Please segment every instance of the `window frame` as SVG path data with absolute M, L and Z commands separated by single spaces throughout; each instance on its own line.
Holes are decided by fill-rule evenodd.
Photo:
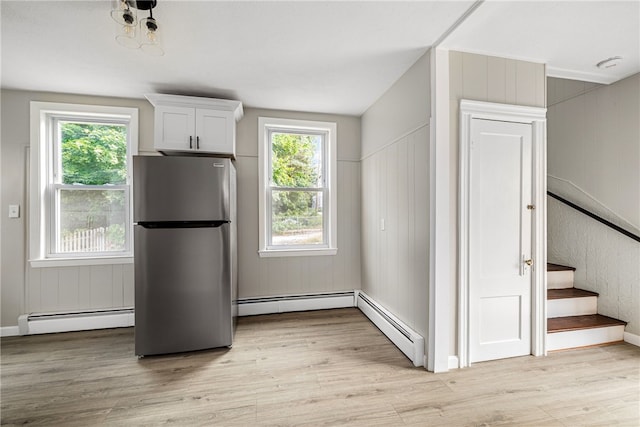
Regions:
M 72 266 L 133 263 L 133 234 L 132 157 L 138 153 L 138 108 L 43 102 L 32 101 L 30 107 L 31 128 L 29 202 L 29 247 L 30 263 L 32 267 Z M 116 252 L 98 252 L 64 253 L 56 252 L 56 223 L 59 219 L 56 193 L 61 189 L 79 189 L 74 186 L 61 183 L 57 175 L 61 166 L 58 124 L 65 121 L 107 124 L 121 124 L 127 126 L 127 175 L 126 184 L 98 186 L 81 186 L 87 190 L 96 189 L 125 190 L 125 250 Z
M 261 257 L 273 257 L 335 255 L 337 251 L 337 128 L 336 122 L 330 122 L 264 117 L 258 117 L 259 149 L 259 245 L 258 252 Z M 272 234 L 272 193 L 274 189 L 271 183 L 272 160 L 271 149 L 271 136 L 273 132 L 279 133 L 306 134 L 322 135 L 323 186 L 319 188 L 305 187 L 298 188 L 292 187 L 279 187 L 275 191 L 312 191 L 323 192 L 323 245 L 270 245 Z

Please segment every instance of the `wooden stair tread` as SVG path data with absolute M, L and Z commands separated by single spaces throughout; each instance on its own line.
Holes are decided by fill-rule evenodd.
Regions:
M 551 318 L 547 319 L 547 332 L 549 333 L 588 329 L 622 325 L 625 326 L 628 322 L 597 314 L 574 316 Z
M 563 299 L 574 298 L 593 297 L 597 297 L 598 293 L 581 289 L 575 288 L 566 288 L 562 289 L 547 289 L 547 300 Z
M 547 263 L 547 271 L 574 271 L 577 269 L 576 268 L 568 266 L 558 265 L 560 264 Z

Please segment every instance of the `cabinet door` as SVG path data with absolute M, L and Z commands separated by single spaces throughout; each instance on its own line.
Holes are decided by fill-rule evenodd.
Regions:
M 235 122 L 232 112 L 201 109 L 196 109 L 196 134 L 197 138 L 196 149 L 202 152 L 220 154 L 235 155 Z
M 155 149 L 161 151 L 167 150 L 172 151 L 182 151 L 195 149 L 195 109 L 190 108 L 167 106 L 157 106 L 155 109 L 155 137 L 154 139 Z M 190 138 L 192 139 L 190 144 Z

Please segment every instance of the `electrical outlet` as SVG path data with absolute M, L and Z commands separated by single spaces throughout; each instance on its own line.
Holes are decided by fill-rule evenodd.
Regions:
M 20 216 L 20 205 L 9 205 L 9 218 L 19 218 Z

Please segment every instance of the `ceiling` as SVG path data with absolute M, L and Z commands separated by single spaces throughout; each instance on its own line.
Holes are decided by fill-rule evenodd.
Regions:
M 432 45 L 474 5 L 474 1 L 397 1 L 381 2 L 359 1 L 217 1 L 159 0 L 154 12 L 160 27 L 165 56 L 156 57 L 120 46 L 114 40 L 116 24 L 110 17 L 111 1 L 2 1 L 0 5 L 1 21 L 1 88 L 136 98 L 154 92 L 239 99 L 247 106 L 278 109 L 360 115 L 381 95 Z M 481 3 L 440 46 L 451 49 L 546 63 L 550 75 L 606 83 L 640 72 L 640 3 L 636 1 L 617 2 L 557 1 L 487 1 Z M 615 54 L 625 58 L 619 66 L 605 70 L 597 69 L 594 64 Z
M 547 75 L 552 76 L 608 84 L 640 72 L 640 1 L 486 1 L 471 14 L 459 28 L 439 46 L 445 48 L 531 61 L 547 64 Z M 624 59 L 618 66 L 604 70 L 596 67 L 597 62 L 619 55 Z

